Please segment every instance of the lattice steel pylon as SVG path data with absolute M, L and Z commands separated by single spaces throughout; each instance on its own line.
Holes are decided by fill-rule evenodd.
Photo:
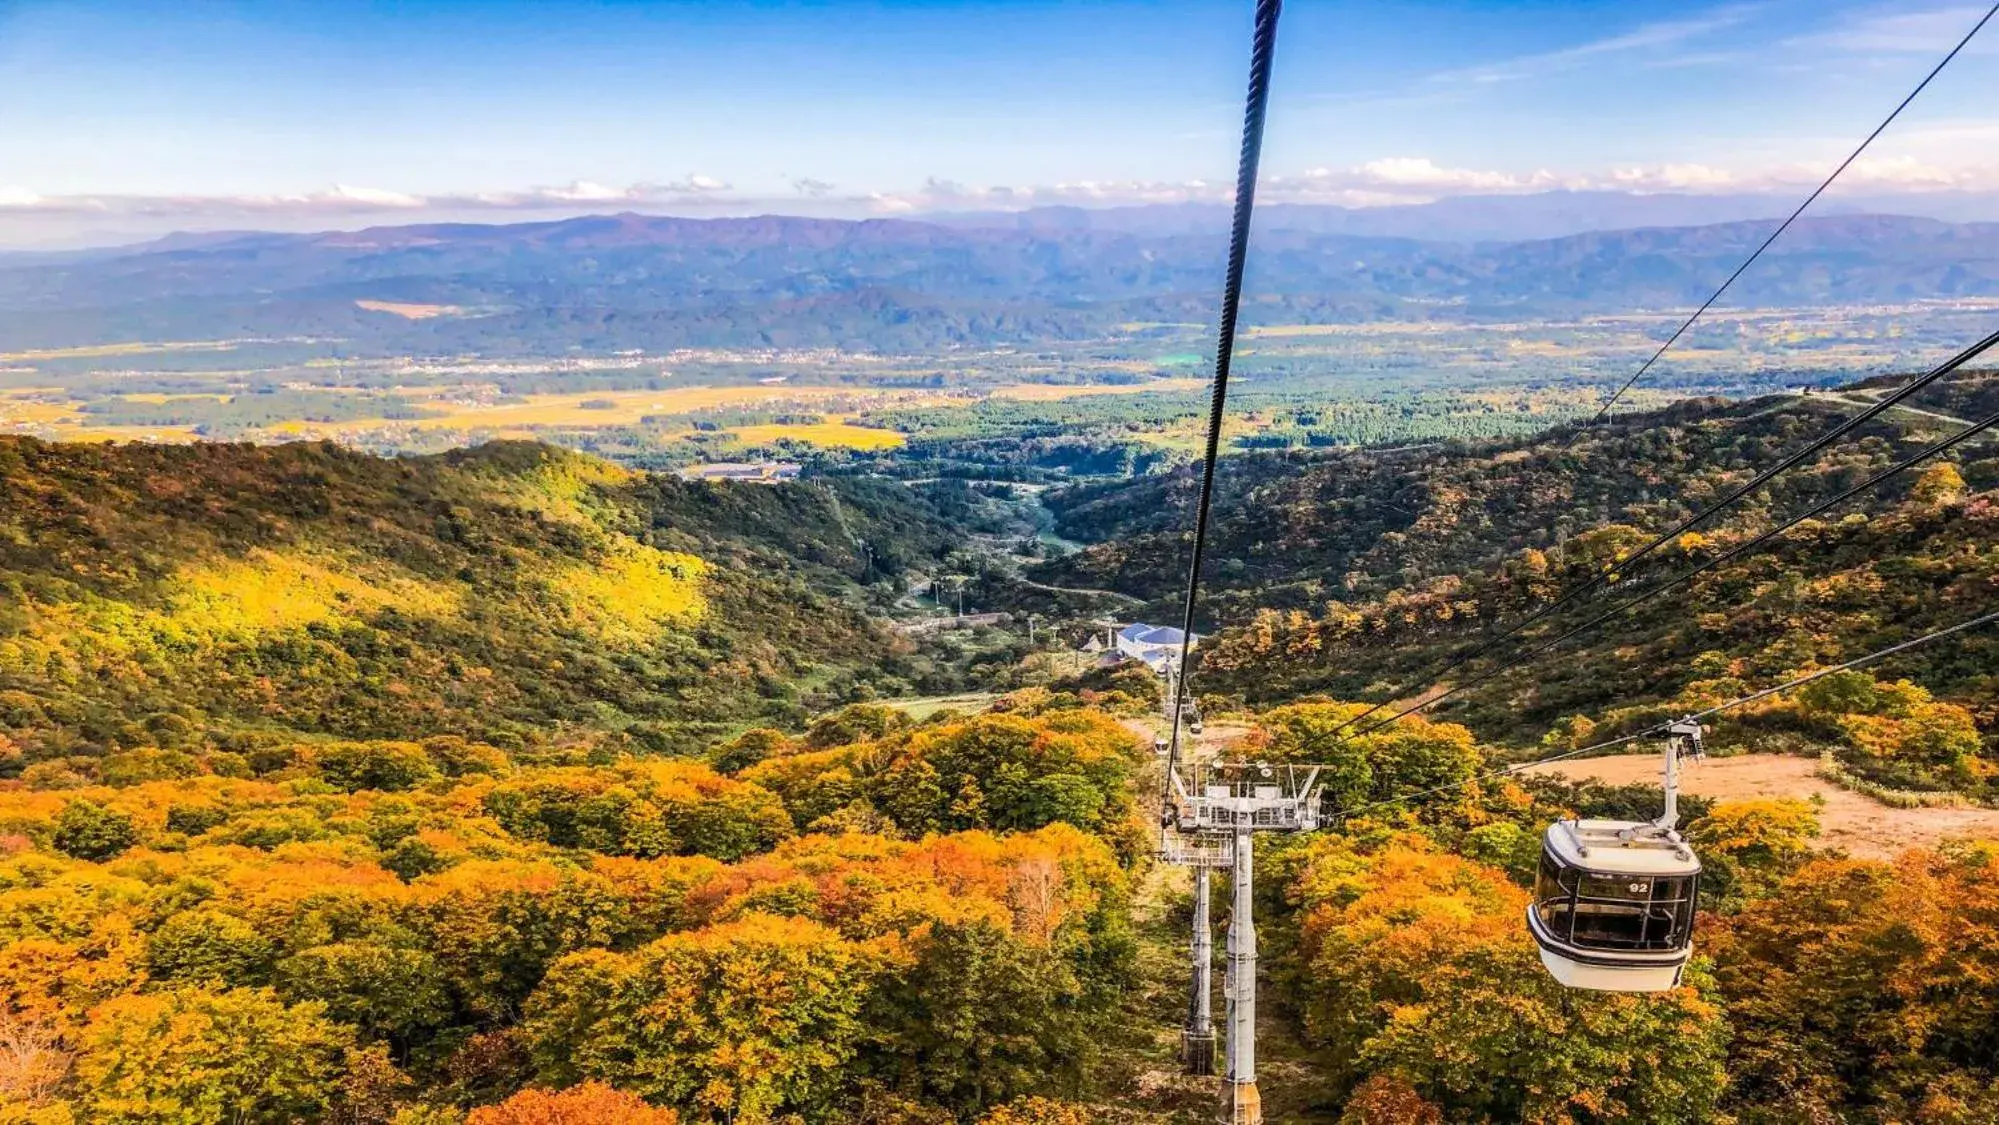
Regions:
M 1260 832 L 1299 832 L 1320 827 L 1319 767 L 1294 767 L 1276 764 L 1236 762 L 1191 765 L 1191 785 L 1174 769 L 1168 780 L 1161 859 L 1194 869 L 1193 937 L 1190 943 L 1192 984 L 1187 1023 L 1183 1033 L 1183 1059 L 1189 1074 L 1213 1074 L 1215 1038 L 1211 1009 L 1210 875 L 1215 868 L 1231 872 L 1232 903 L 1227 944 L 1225 1039 L 1221 1121 L 1236 1125 L 1260 1125 L 1263 1119 L 1256 1075 L 1256 937 L 1253 915 L 1254 836 Z

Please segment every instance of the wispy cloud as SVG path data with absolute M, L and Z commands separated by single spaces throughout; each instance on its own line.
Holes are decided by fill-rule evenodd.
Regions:
M 1788 40 L 1786 45 L 1827 49 L 1871 56 L 1895 53 L 1939 55 L 1956 45 L 1988 10 L 1987 6 L 1955 6 L 1910 12 L 1905 5 L 1862 12 L 1827 29 Z M 1988 26 L 1965 50 L 1965 54 L 1999 55 L 1999 26 Z
M 154 217 L 213 217 L 274 215 L 327 217 L 432 211 L 531 211 L 577 207 L 642 206 L 685 206 L 727 197 L 731 185 L 716 178 L 696 175 L 670 184 L 643 183 L 617 188 L 580 180 L 561 186 L 545 186 L 513 191 L 423 194 L 339 184 L 321 191 L 273 194 L 205 195 L 44 195 L 24 188 L 0 186 L 0 214 L 91 214 Z
M 1699 38 L 1740 24 L 1755 12 L 1753 6 L 1724 8 L 1700 17 L 1643 24 L 1630 31 L 1557 50 L 1431 74 L 1430 82 L 1488 84 L 1533 79 L 1564 72 L 1608 56 L 1649 55 L 1648 65 L 1668 63 L 1677 57 L 1697 58 L 1703 55 L 1675 56 L 1668 52 Z

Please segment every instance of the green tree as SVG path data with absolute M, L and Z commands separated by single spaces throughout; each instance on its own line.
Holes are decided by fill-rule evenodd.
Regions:
M 369 1035 L 386 1036 L 405 1042 L 422 1031 L 445 1025 L 453 1011 L 441 968 L 429 953 L 367 941 L 350 941 L 317 946 L 285 959 L 277 966 L 276 987 L 289 1001 L 309 1000 L 322 1003 L 331 1017 L 356 1026 Z
M 423 746 L 408 742 L 369 741 L 365 742 L 338 742 L 315 748 L 311 757 L 319 774 L 327 782 L 349 792 L 364 790 L 400 791 L 413 788 L 440 777 L 440 771 Z
M 730 863 L 770 849 L 794 834 L 793 822 L 781 799 L 768 791 L 752 785 L 732 784 L 728 789 L 694 801 L 667 800 L 662 802 L 662 816 L 679 840 L 679 852 L 710 856 Z
M 119 855 L 137 842 L 139 834 L 133 817 L 85 798 L 68 802 L 57 816 L 51 842 L 57 850 L 78 859 L 102 861 Z
M 232 914 L 212 908 L 201 908 L 173 914 L 147 939 L 146 958 L 149 971 L 158 980 L 231 986 L 267 984 L 274 952 L 273 944 L 249 923 Z
M 821 749 L 881 738 L 911 725 L 907 712 L 881 704 L 855 704 L 832 714 L 823 716 L 813 722 L 806 735 L 806 744 L 812 749 Z
M 745 732 L 717 746 L 711 754 L 711 761 L 717 770 L 726 774 L 734 774 L 771 758 L 788 746 L 790 741 L 783 733 L 767 728 L 756 728 Z
M 1301 703 L 1273 709 L 1258 716 L 1258 738 L 1249 753 L 1274 761 L 1307 761 L 1323 766 L 1320 778 L 1327 799 L 1334 807 L 1348 807 L 1369 802 L 1394 800 L 1406 794 L 1463 782 L 1475 774 L 1483 762 L 1469 731 L 1455 724 L 1432 723 L 1418 715 L 1372 730 L 1385 716 L 1378 714 L 1359 719 L 1368 707 L 1349 703 Z
M 933 926 L 918 948 L 915 965 L 877 995 L 867 1023 L 883 1030 L 879 1048 L 890 1084 L 962 1113 L 978 1111 L 1020 1096 L 1069 1088 L 1079 1081 L 1093 1049 L 1081 986 L 1068 966 L 1049 949 L 1030 945 L 988 921 Z

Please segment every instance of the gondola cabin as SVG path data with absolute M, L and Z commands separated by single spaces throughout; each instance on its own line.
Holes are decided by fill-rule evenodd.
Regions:
M 1533 900 L 1527 910 L 1528 929 L 1539 947 L 1542 963 L 1559 983 L 1570 988 L 1629 992 L 1663 991 L 1677 986 L 1691 951 L 1701 862 L 1677 831 L 1678 768 L 1680 756 L 1700 757 L 1704 750 L 1699 722 L 1684 719 L 1665 727 L 1664 812 L 1658 820 L 1645 822 L 1594 819 L 1560 820 L 1546 831 Z
M 1563 820 L 1547 830 L 1529 923 L 1544 965 L 1559 983 L 1572 988 L 1614 991 L 1660 991 L 1676 987 L 1691 950 L 1700 861 L 1683 843 L 1647 835 L 1656 829 L 1653 824 L 1598 820 Z

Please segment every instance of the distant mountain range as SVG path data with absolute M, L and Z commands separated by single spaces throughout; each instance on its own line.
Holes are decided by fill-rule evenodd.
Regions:
M 1457 196 L 1424 203 L 1360 208 L 1313 204 L 1259 204 L 1256 214 L 1258 228 L 1441 241 L 1508 242 L 1656 226 L 1696 226 L 1784 217 L 1797 200 L 1768 194 L 1698 195 L 1679 193 L 1640 194 L 1610 191 L 1552 191 L 1527 194 Z M 926 215 L 925 220 L 951 226 L 1045 231 L 1108 230 L 1147 234 L 1189 234 L 1226 228 L 1231 208 L 1218 202 L 1096 208 L 1044 207 L 1015 212 L 969 212 Z M 1817 201 L 1812 214 L 1817 217 L 1883 214 L 1957 222 L 1999 221 L 1999 193 L 1948 192 L 1917 196 L 1836 196 Z
M 1225 213 L 1192 206 L 863 221 L 778 217 L 700 220 L 622 214 L 510 225 L 435 224 L 313 234 L 229 233 L 179 236 L 123 249 L 0 260 L 0 339 L 17 348 L 147 340 L 309 335 L 347 339 L 358 352 L 546 353 L 574 347 L 825 346 L 901 351 L 1095 337 L 1131 321 L 1205 322 L 1210 317 L 1225 248 Z M 1378 232 L 1422 220 L 1408 207 L 1359 212 L 1275 206 L 1264 212 L 1250 268 L 1250 322 L 1515 318 L 1685 306 L 1702 298 L 1772 227 L 1768 218 L 1695 226 L 1654 226 L 1505 241 L 1454 240 L 1440 220 L 1425 239 Z M 1999 223 L 1950 223 L 1932 219 L 1866 214 L 1809 218 L 1797 224 L 1733 293 L 1734 304 L 1820 305 L 1999 295 Z M 1447 200 L 1467 231 L 1483 206 L 1524 225 L 1532 209 L 1516 200 Z M 440 314 L 414 319 L 384 306 L 436 306 Z M 1681 205 L 1661 197 L 1662 217 Z

